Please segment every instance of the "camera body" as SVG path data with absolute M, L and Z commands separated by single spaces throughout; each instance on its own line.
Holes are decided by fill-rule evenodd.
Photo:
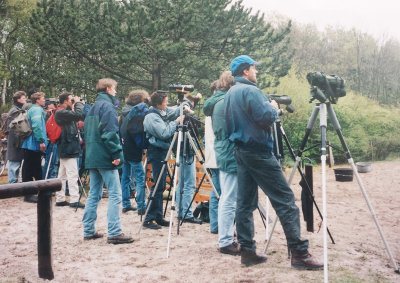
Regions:
M 336 104 L 339 97 L 344 97 L 346 94 L 345 85 L 345 81 L 341 77 L 334 75 L 327 75 L 321 72 L 311 72 L 307 74 L 307 79 L 311 87 L 311 95 L 312 97 L 310 101 L 311 102 L 316 99 L 322 103 L 326 102 L 328 99 L 331 103 Z

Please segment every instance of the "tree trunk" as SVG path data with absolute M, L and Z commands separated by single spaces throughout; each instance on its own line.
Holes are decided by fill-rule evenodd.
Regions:
M 3 84 L 3 86 L 1 96 L 2 105 L 5 105 L 6 101 L 5 103 L 6 93 L 7 79 L 4 79 Z

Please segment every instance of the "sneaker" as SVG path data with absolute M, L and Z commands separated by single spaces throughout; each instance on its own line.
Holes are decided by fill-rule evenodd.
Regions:
M 240 245 L 238 243 L 234 242 L 233 241 L 230 245 L 223 247 L 219 248 L 219 252 L 222 253 L 226 254 L 233 255 L 235 256 L 240 254 Z
M 210 231 L 210 233 L 214 234 L 218 234 L 218 230 L 214 230 L 216 231 Z
M 146 208 L 140 208 L 142 209 L 138 209 L 137 213 L 138 211 L 138 215 L 144 215 L 146 211 Z
M 56 202 L 56 206 L 69 206 L 70 204 L 70 203 L 66 201 L 62 201 L 60 202 Z
M 85 208 L 85 205 L 83 203 L 79 202 L 73 202 L 75 203 L 70 203 L 69 206 L 73 208 Z
M 93 235 L 89 236 L 85 236 L 84 239 L 85 240 L 94 240 L 100 238 L 102 238 L 104 235 L 100 233 L 96 233 L 98 232 L 94 233 Z
M 124 213 L 128 212 L 129 211 L 136 211 L 137 209 L 138 208 L 131 206 L 129 206 L 122 209 L 123 214 Z
M 125 236 L 122 232 L 120 235 L 112 237 L 110 237 L 107 239 L 107 243 L 115 244 L 119 244 L 132 243 L 134 241 L 131 237 Z
M 162 226 L 167 227 L 170 225 L 170 222 L 166 220 L 165 219 L 164 217 L 163 219 L 162 219 L 158 221 L 156 221 L 158 225 Z
M 184 222 L 198 224 L 202 224 L 202 221 L 200 219 L 193 217 L 188 217 L 190 218 L 186 218 L 182 221 Z
M 291 266 L 296 269 L 309 270 L 318 270 L 323 269 L 324 264 L 320 262 L 310 254 L 308 253 L 304 254 L 300 254 L 292 251 L 291 262 Z
M 255 250 L 241 249 L 241 264 L 245 266 L 250 266 L 262 263 L 266 261 L 267 261 L 267 256 L 264 254 L 257 254 Z
M 161 229 L 161 226 L 158 224 L 157 223 L 155 220 L 151 220 L 151 221 L 144 222 L 143 225 L 144 228 L 153 229 Z

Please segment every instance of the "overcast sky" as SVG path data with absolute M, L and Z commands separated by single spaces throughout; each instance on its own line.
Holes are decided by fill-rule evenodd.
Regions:
M 314 23 L 322 30 L 327 26 L 342 27 L 348 29 L 354 27 L 359 30 L 369 33 L 378 39 L 386 39 L 393 38 L 400 41 L 400 0 L 244 0 L 243 4 L 254 9 L 260 10 L 266 14 L 275 11 L 299 23 Z

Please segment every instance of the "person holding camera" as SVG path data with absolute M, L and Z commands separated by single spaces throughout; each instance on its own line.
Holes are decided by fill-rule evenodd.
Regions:
M 72 93 L 64 92 L 59 97 L 60 109 L 55 112 L 55 121 L 61 128 L 61 134 L 57 142 L 57 152 L 59 160 L 58 178 L 62 180 L 62 189 L 56 193 L 56 206 L 66 206 L 84 208 L 84 204 L 79 202 L 79 192 L 78 181 L 79 175 L 77 159 L 80 155 L 80 140 L 78 132 L 77 122 L 83 119 L 83 109 L 84 105 L 80 102 L 80 98 L 77 96 L 74 97 Z M 70 197 L 70 203 L 67 202 L 65 198 L 65 190 L 67 180 Z
M 161 172 L 165 158 L 168 152 L 172 138 L 180 121 L 179 112 L 179 107 L 168 107 L 168 95 L 166 92 L 156 91 L 151 96 L 151 105 L 143 123 L 144 129 L 149 140 L 149 145 L 147 151 L 147 160 L 152 166 L 152 172 L 154 183 L 149 194 L 152 195 L 157 181 Z M 163 226 L 169 226 L 169 222 L 163 218 L 163 195 L 166 185 L 166 170 L 164 170 L 156 191 L 143 224 L 143 227 L 151 229 L 159 229 Z
M 300 235 L 300 223 L 299 210 L 295 203 L 294 195 L 287 182 L 279 164 L 273 154 L 273 138 L 271 132 L 271 127 L 277 118 L 278 104 L 274 101 L 269 101 L 257 86 L 257 71 L 255 65 L 255 61 L 246 55 L 241 55 L 232 60 L 230 68 L 234 77 L 235 84 L 227 93 L 224 100 L 226 127 L 229 140 L 235 144 L 234 156 L 237 162 L 238 190 L 237 197 L 236 220 L 237 235 L 241 250 L 241 264 L 248 266 L 264 262 L 268 259 L 266 255 L 256 253 L 256 245 L 254 239 L 254 226 L 253 211 L 257 208 L 258 200 L 258 186 L 267 195 L 279 218 L 286 236 L 288 248 L 291 252 L 291 266 L 298 269 L 322 269 L 324 265 L 308 253 L 308 240 L 302 239 Z

